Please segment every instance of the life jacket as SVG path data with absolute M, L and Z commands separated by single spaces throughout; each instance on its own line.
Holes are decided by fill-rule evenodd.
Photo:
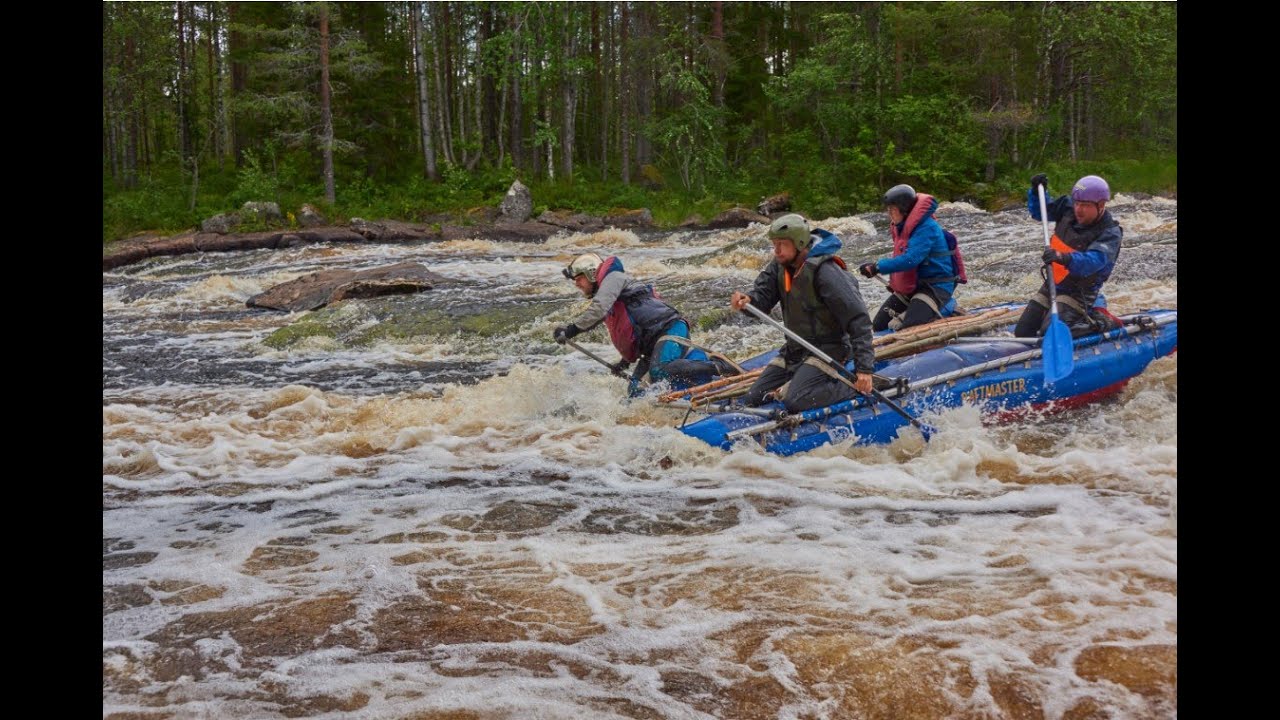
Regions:
M 1119 224 L 1106 210 L 1102 217 L 1092 225 L 1080 227 L 1074 221 L 1074 214 L 1066 211 L 1057 222 L 1049 246 L 1063 254 L 1085 251 L 1094 243 L 1103 232 Z M 1086 307 L 1092 303 L 1093 298 L 1089 296 L 1091 288 L 1096 296 L 1096 291 L 1109 276 L 1112 266 L 1104 268 L 1093 275 L 1087 276 L 1071 273 L 1068 267 L 1056 262 L 1051 265 L 1057 292 L 1080 297 Z
M 890 274 L 890 289 L 907 297 L 914 294 L 919 283 L 930 284 L 948 282 L 967 283 L 967 277 L 962 256 L 957 239 L 953 233 L 944 229 L 943 233 L 947 244 L 948 251 L 931 252 L 927 259 L 939 260 L 946 257 L 951 257 L 954 275 L 938 277 L 918 278 L 918 267 Z M 936 200 L 928 194 L 918 194 L 916 203 L 899 231 L 897 224 L 891 224 L 890 229 L 894 247 L 893 257 L 901 256 L 907 249 L 911 235 L 920 224 L 932 214 L 936 208 Z
M 653 286 L 634 282 L 625 287 L 613 305 L 606 313 L 604 320 L 614 346 L 625 360 L 632 362 L 652 352 L 657 339 L 663 335 L 665 330 L 677 320 L 682 319 L 678 311 L 662 301 Z M 619 258 L 612 256 L 603 261 L 597 271 L 595 280 L 597 287 L 610 272 L 625 272 Z
M 807 341 L 840 360 L 846 359 L 849 354 L 844 331 L 831 311 L 819 298 L 816 288 L 816 277 L 821 266 L 829 260 L 846 270 L 846 265 L 840 257 L 833 255 L 809 256 L 799 270 L 793 275 L 782 265 L 778 277 L 778 287 L 785 326 Z M 788 338 L 788 357 L 795 357 L 805 351 L 796 343 Z

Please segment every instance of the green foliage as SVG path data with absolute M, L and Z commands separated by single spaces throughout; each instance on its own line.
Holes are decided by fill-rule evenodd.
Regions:
M 195 214 L 187 209 L 188 197 L 180 182 L 157 180 L 143 180 L 138 187 L 126 192 L 114 192 L 109 181 L 104 181 L 103 218 L 103 242 L 120 239 L 139 232 L 150 230 L 174 232 L 188 229 L 196 224 Z
M 893 101 L 886 110 L 885 119 L 893 134 L 902 139 L 900 143 L 889 143 L 882 162 L 889 180 L 910 182 L 942 192 L 961 187 L 981 170 L 983 161 L 981 138 L 969 114 L 957 111 L 964 106 L 958 97 L 944 95 L 925 97 L 906 96 Z
M 1017 199 L 1035 168 L 1066 177 L 1096 170 L 1123 192 L 1176 190 L 1177 120 L 1177 4 L 1147 1 L 1126 3 L 649 3 L 561 5 L 545 3 L 328 3 L 336 204 L 323 206 L 317 3 L 184 3 L 182 56 L 171 3 L 103 3 L 103 241 L 145 230 L 180 230 L 249 201 L 276 201 L 286 213 L 310 201 L 335 222 L 354 216 L 413 219 L 495 205 L 516 176 L 532 187 L 537 208 L 566 208 L 600 215 L 614 208 L 650 207 L 659 223 L 672 224 L 789 189 L 798 210 L 819 216 L 872 210 L 885 187 L 903 180 L 945 199 L 964 197 L 995 207 Z M 430 100 L 440 181 L 425 181 L 418 114 L 418 66 Z M 549 181 L 548 151 L 557 175 L 572 152 L 573 178 Z M 414 59 L 410 42 L 411 13 L 415 13 L 424 56 Z M 632 186 L 618 183 L 625 141 Z M 574 112 L 575 136 L 568 136 L 567 112 Z
M 1139 192 L 1154 194 L 1177 191 L 1177 156 L 1154 156 L 1150 158 L 1127 160 L 1090 161 L 1074 163 L 1052 163 L 1042 169 L 1049 177 L 1051 191 L 1055 194 L 1067 192 L 1075 181 L 1084 175 L 1095 174 L 1101 176 L 1108 182 L 1113 194 Z M 1025 193 L 1025 177 L 1019 187 Z
M 261 162 L 255 154 L 249 151 L 246 155 L 246 165 L 237 173 L 238 181 L 234 189 L 228 197 L 229 202 L 234 206 L 238 207 L 245 202 L 256 201 L 272 201 L 279 202 L 279 195 L 280 185 L 276 174 L 263 169 Z

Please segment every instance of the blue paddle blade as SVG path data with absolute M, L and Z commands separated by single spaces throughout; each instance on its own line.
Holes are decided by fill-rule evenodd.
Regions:
M 1072 338 L 1068 327 L 1054 314 L 1042 341 L 1043 363 L 1046 383 L 1051 384 L 1068 376 L 1072 372 L 1074 363 Z

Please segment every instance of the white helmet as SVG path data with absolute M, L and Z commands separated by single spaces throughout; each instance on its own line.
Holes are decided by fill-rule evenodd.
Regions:
M 587 275 L 589 280 L 594 282 L 599 267 L 603 261 L 599 256 L 593 253 L 587 253 L 577 257 L 562 271 L 565 277 L 571 280 L 575 279 L 579 275 Z

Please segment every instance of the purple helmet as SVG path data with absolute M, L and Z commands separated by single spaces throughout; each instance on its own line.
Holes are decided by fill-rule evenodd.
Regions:
M 1088 175 L 1078 179 L 1073 188 L 1071 194 L 1073 201 L 1092 202 L 1104 202 L 1110 199 L 1109 187 L 1105 180 L 1095 175 Z

